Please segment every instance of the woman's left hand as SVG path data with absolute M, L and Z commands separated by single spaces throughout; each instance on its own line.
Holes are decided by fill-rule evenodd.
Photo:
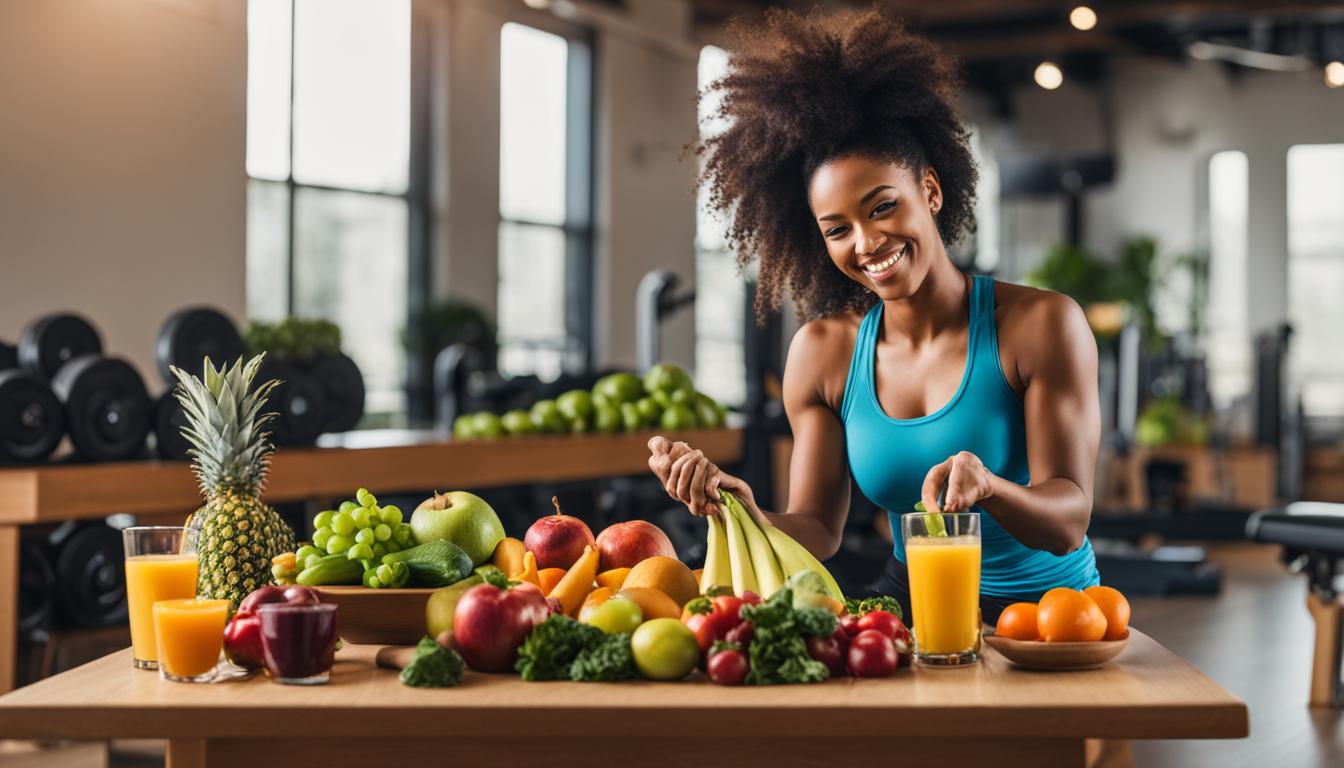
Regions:
M 993 476 L 976 455 L 966 451 L 962 451 L 931 468 L 926 475 L 922 489 L 922 501 L 926 510 L 930 512 L 956 513 L 964 511 L 992 494 L 991 480 Z M 947 487 L 942 506 L 938 505 L 938 495 L 945 482 Z

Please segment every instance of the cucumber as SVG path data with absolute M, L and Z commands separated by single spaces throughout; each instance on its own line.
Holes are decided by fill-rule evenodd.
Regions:
M 339 585 L 360 585 L 364 570 L 363 564 L 356 560 L 350 560 L 345 553 L 318 558 L 316 562 L 300 571 L 295 580 L 298 584 L 306 586 Z
M 411 582 L 419 586 L 438 587 L 450 585 L 466 577 L 473 572 L 473 563 L 470 557 L 459 547 L 447 541 L 437 540 L 385 555 L 382 562 L 389 565 L 395 562 L 404 562 L 410 570 Z

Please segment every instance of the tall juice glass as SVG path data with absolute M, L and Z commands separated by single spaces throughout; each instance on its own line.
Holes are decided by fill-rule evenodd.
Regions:
M 937 514 L 911 513 L 902 516 L 902 530 L 908 571 L 916 660 L 924 665 L 955 666 L 971 664 L 978 660 L 981 628 L 979 605 L 981 559 L 980 519 L 979 513 Z
M 152 610 L 161 678 L 177 682 L 209 682 L 214 678 L 222 649 L 223 635 L 231 601 L 219 599 L 174 599 L 154 602 Z
M 195 598 L 198 567 L 196 548 L 197 532 L 181 526 L 139 526 L 123 529 L 127 595 L 134 664 L 138 669 L 159 669 L 153 613 L 153 606 L 156 601 Z

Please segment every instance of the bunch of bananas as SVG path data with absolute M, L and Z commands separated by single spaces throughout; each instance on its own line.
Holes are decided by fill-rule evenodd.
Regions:
M 822 576 L 832 597 L 843 601 L 843 595 L 834 579 L 820 562 L 801 545 L 785 533 L 769 523 L 760 524 L 732 493 L 721 491 L 721 514 L 707 517 L 709 525 L 705 563 L 700 584 L 702 594 L 716 587 L 731 587 L 734 594 L 740 596 L 748 590 L 767 598 L 783 585 L 790 576 L 803 571 L 814 571 Z

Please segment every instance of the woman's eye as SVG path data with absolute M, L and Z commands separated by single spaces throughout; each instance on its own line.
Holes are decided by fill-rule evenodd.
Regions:
M 895 201 L 884 201 L 875 208 L 872 215 L 875 216 L 886 212 L 895 207 L 896 203 Z
M 824 236 L 827 238 L 831 238 L 837 235 L 842 234 L 846 230 L 846 226 L 838 226 L 829 229 L 825 231 Z

